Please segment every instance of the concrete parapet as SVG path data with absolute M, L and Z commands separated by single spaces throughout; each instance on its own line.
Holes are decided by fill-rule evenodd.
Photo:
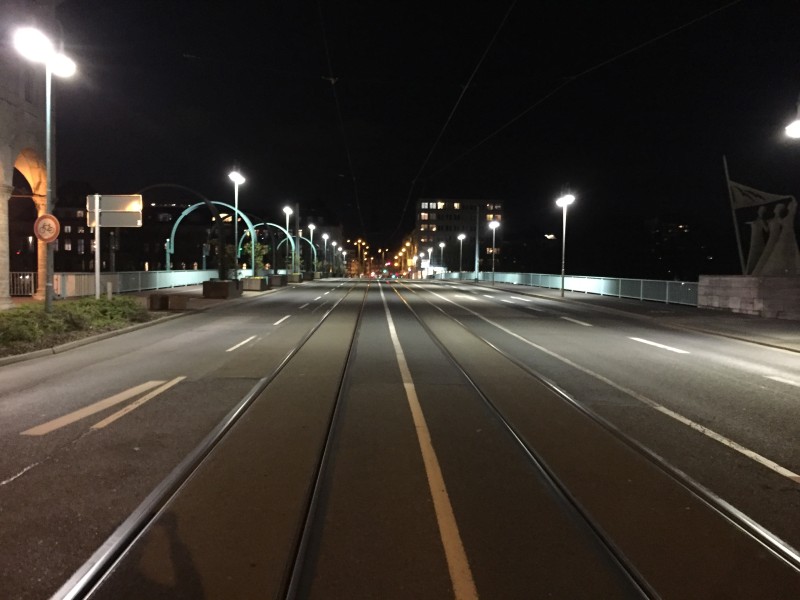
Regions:
M 203 282 L 203 298 L 223 299 L 232 298 L 241 296 L 242 290 L 240 282 L 236 280 L 227 280 L 214 279 Z
M 711 308 L 772 318 L 800 320 L 800 277 L 760 277 L 754 276 L 700 275 L 698 290 L 698 306 L 702 308 Z

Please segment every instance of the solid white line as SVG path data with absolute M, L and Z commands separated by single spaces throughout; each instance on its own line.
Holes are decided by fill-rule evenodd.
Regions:
M 635 337 L 631 337 L 628 339 L 659 348 L 676 353 L 681 354 L 689 354 L 689 352 L 687 351 L 654 342 L 640 338 Z
M 290 318 L 290 315 L 287 315 L 285 316 L 273 324 L 274 325 L 276 326 L 280 324 L 289 318 Z
M 592 327 L 592 325 L 588 323 L 571 318 L 570 317 L 562 316 L 561 319 L 580 325 L 588 327 Z
M 402 349 L 382 288 L 380 289 L 390 333 L 396 355 L 420 447 L 446 558 L 456 600 L 478 600 L 477 591 L 449 498 L 440 466 L 433 446 L 428 427 L 417 396 L 415 386 Z
M 517 297 L 515 296 L 511 296 L 511 298 L 517 300 L 527 302 L 532 302 L 532 300 L 528 298 Z
M 300 311 L 301 310 L 307 307 L 308 305 L 308 303 L 305 304 L 299 307 Z
M 21 435 L 26 435 L 37 436 L 46 434 L 96 413 L 116 404 L 120 403 L 164 383 L 164 381 L 149 381 L 124 391 L 63 416 L 32 428 L 22 432 Z
M 139 407 L 151 399 L 182 381 L 187 376 L 179 376 L 156 389 L 116 412 L 92 426 L 91 429 L 96 430 L 105 427 L 125 415 Z
M 785 378 L 778 376 L 765 375 L 763 376 L 774 381 L 790 385 L 797 387 L 800 387 L 800 382 Z
M 511 336 L 536 349 L 638 400 L 644 404 L 672 418 L 742 454 L 779 474 L 788 478 L 796 483 L 800 483 L 800 475 L 789 470 L 761 455 L 748 449 L 725 437 L 661 405 L 649 398 L 631 389 L 616 383 L 608 378 L 578 364 L 571 360 L 541 346 L 475 312 L 444 297 L 431 292 L 438 297 L 467 311 Z
M 254 339 L 256 336 L 254 335 L 237 344 L 226 350 L 226 352 L 231 352 L 246 344 L 250 341 Z

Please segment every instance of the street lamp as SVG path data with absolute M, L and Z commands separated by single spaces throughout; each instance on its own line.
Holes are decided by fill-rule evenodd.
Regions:
M 53 170 L 54 162 L 53 157 L 52 122 L 52 75 L 63 77 L 70 77 L 76 72 L 76 65 L 72 60 L 62 53 L 56 51 L 54 45 L 47 36 L 37 29 L 29 27 L 24 27 L 15 31 L 13 43 L 16 49 L 23 57 L 33 62 L 45 64 L 45 86 L 46 90 L 45 107 L 46 167 L 46 200 L 45 213 L 49 214 L 53 208 Z M 52 243 L 48 243 L 46 247 L 45 262 L 45 312 L 51 312 L 53 297 L 54 249 Z
M 445 245 L 444 241 L 439 243 L 440 253 L 440 266 L 444 269 L 443 254 L 443 250 L 445 246 Z
M 340 249 L 342 255 L 342 259 L 344 275 L 347 276 L 348 270 L 346 259 L 346 257 L 347 251 L 342 250 L 341 246 Z
M 316 265 L 313 264 L 313 258 L 314 254 L 313 245 L 313 235 L 316 228 L 315 224 L 309 224 L 308 227 L 310 233 L 309 238 L 311 248 L 310 251 L 310 261 L 312 268 L 311 270 L 312 272 L 316 271 Z
M 575 197 L 571 194 L 566 194 L 556 200 L 556 204 L 563 209 L 563 221 L 562 244 L 561 278 L 561 296 L 564 297 L 565 266 L 565 250 L 566 238 L 567 212 L 568 206 L 575 201 Z
M 496 230 L 501 224 L 497 221 L 494 220 L 489 223 L 489 226 L 492 231 L 492 285 L 495 286 L 495 259 L 496 251 L 495 238 Z
M 229 173 L 229 178 L 234 184 L 234 207 L 235 211 L 234 218 L 234 244 L 235 268 L 235 279 L 238 279 L 239 259 L 238 228 L 238 220 L 239 216 L 238 207 L 238 187 L 245 182 L 245 179 L 238 171 L 234 170 Z
M 466 237 L 466 235 L 462 233 L 458 235 L 457 239 L 458 239 L 460 243 L 459 262 L 459 273 L 463 272 L 462 271 L 463 246 L 463 242 Z
M 800 98 L 798 101 L 798 108 L 797 115 L 795 120 L 785 127 L 785 132 L 788 137 L 793 138 L 800 138 Z
M 324 242 L 323 263 L 323 271 L 326 271 L 327 253 L 327 240 L 329 239 L 329 235 L 327 233 L 323 233 L 322 236 Z
M 289 218 L 294 212 L 290 206 L 286 206 L 282 209 L 286 216 L 286 228 L 287 240 L 286 251 L 290 253 L 290 245 L 289 240 L 291 236 L 289 229 Z M 294 272 L 294 258 L 292 255 L 292 272 Z M 287 263 L 287 270 L 288 268 L 288 260 Z

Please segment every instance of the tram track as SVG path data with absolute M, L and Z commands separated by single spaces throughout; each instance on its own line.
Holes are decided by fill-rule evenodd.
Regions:
M 556 383 L 501 346 L 496 340 L 489 339 L 416 290 L 414 286 L 404 285 L 402 290 L 417 297 L 435 312 L 495 354 L 550 391 L 553 398 L 657 469 L 708 513 L 708 518 L 720 522 L 710 529 L 725 530 L 730 537 L 718 542 L 724 544 L 737 537 L 737 549 L 732 553 L 738 562 L 745 556 L 750 556 L 750 575 L 757 574 L 759 580 L 768 581 L 772 576 L 765 573 L 782 572 L 780 582 L 773 587 L 779 592 L 774 597 L 790 597 L 800 589 L 800 556 L 795 549 L 677 468 L 639 441 L 626 434 L 565 391 Z M 658 574 L 639 568 L 640 559 L 634 555 L 642 549 L 632 552 L 633 557 L 627 554 L 632 535 L 625 540 L 613 530 L 620 530 L 619 525 L 610 526 L 594 514 L 596 508 L 584 493 L 571 491 L 575 478 L 560 479 L 558 461 L 549 462 L 554 456 L 551 449 L 540 455 L 534 428 L 514 424 L 515 418 L 490 399 L 491 393 L 480 392 L 509 432 L 545 471 L 569 501 L 598 534 L 623 567 L 650 597 L 675 597 L 671 585 L 662 585 L 671 570 L 674 576 L 681 575 L 668 567 Z M 403 301 L 440 347 L 475 386 L 469 373 L 472 367 L 465 367 L 449 348 L 459 347 L 446 343 L 411 305 L 406 297 Z M 710 535 L 708 531 L 678 534 L 701 540 L 689 553 L 695 561 L 716 559 L 713 544 L 705 552 L 702 548 L 710 541 L 702 537 Z M 733 584 L 728 587 L 737 594 L 747 592 Z M 612 515 L 613 511 L 597 509 L 597 514 Z M 441 300 L 441 296 L 425 290 L 427 294 Z M 591 469 L 582 469 L 581 473 L 585 474 Z M 750 581 L 754 590 L 759 586 Z M 395 289 L 399 297 L 404 295 Z
M 678 598 L 709 594 L 696 580 L 704 565 L 681 571 L 690 563 L 713 558 L 715 543 L 718 556 L 732 561 L 728 591 L 762 590 L 770 597 L 796 583 L 800 572 L 792 550 L 700 488 L 667 463 L 593 413 L 529 365 L 473 329 L 412 286 L 353 285 L 146 500 L 54 598 L 251 598 L 454 597 L 458 600 L 499 597 L 527 597 L 579 590 L 585 597 Z M 493 529 L 516 553 L 535 552 L 533 556 L 496 557 L 488 550 L 502 541 L 483 537 Z M 503 561 L 516 566 L 511 583 L 491 573 Z M 452 562 L 453 530 L 464 557 Z M 452 513 L 448 520 L 440 515 L 441 491 Z M 440 402 L 442 390 L 458 398 L 458 403 Z M 680 528 L 709 524 L 708 528 L 689 534 Z M 437 378 L 425 362 L 436 356 Z M 495 483 L 477 493 L 475 482 Z M 504 495 L 503 489 L 514 489 L 516 497 Z M 739 579 L 754 578 L 738 589 Z
M 130 557 L 133 548 L 138 544 L 142 544 L 159 520 L 164 518 L 169 502 L 180 494 L 185 485 L 194 477 L 200 467 L 270 387 L 314 337 L 323 326 L 358 288 L 352 286 L 327 310 L 289 351 L 271 372 L 259 380 L 234 408 L 228 414 L 147 497 L 91 557 L 54 595 L 52 599 L 75 600 L 89 598 L 122 598 L 121 590 L 126 590 L 135 598 L 141 597 L 135 586 L 118 585 L 116 581 L 126 576 L 111 579 L 115 572 L 125 568 L 124 561 Z M 333 425 L 336 408 L 335 403 L 328 417 L 327 437 Z M 286 587 L 290 570 L 286 569 L 284 580 L 280 587 Z M 348 355 L 355 338 L 355 329 L 348 344 Z M 299 544 L 293 553 L 297 556 L 302 555 L 302 548 Z M 366 290 L 361 301 L 362 305 L 367 295 Z M 184 594 L 179 597 L 192 597 Z

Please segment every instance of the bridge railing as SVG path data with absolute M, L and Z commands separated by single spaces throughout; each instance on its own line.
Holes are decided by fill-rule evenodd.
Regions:
M 37 274 L 36 272 L 9 272 L 10 279 L 9 280 L 10 288 L 9 292 L 11 296 L 33 296 L 36 290 Z
M 575 276 L 565 276 L 564 289 L 569 291 L 667 303 L 698 306 L 698 282 L 639 279 Z M 495 282 L 553 289 L 561 289 L 561 275 L 530 273 L 505 273 L 495 272 L 494 277 Z M 475 271 L 470 272 L 450 272 L 437 274 L 436 279 L 453 280 L 475 280 Z M 491 282 L 493 276 L 492 272 L 479 272 L 478 281 Z
M 170 271 L 145 271 L 101 273 L 100 278 L 100 291 L 102 295 L 106 293 L 108 283 L 111 284 L 112 293 L 126 293 L 201 284 L 205 281 L 218 276 L 218 270 L 172 270 Z M 95 273 L 54 273 L 54 295 L 63 298 L 95 295 Z

